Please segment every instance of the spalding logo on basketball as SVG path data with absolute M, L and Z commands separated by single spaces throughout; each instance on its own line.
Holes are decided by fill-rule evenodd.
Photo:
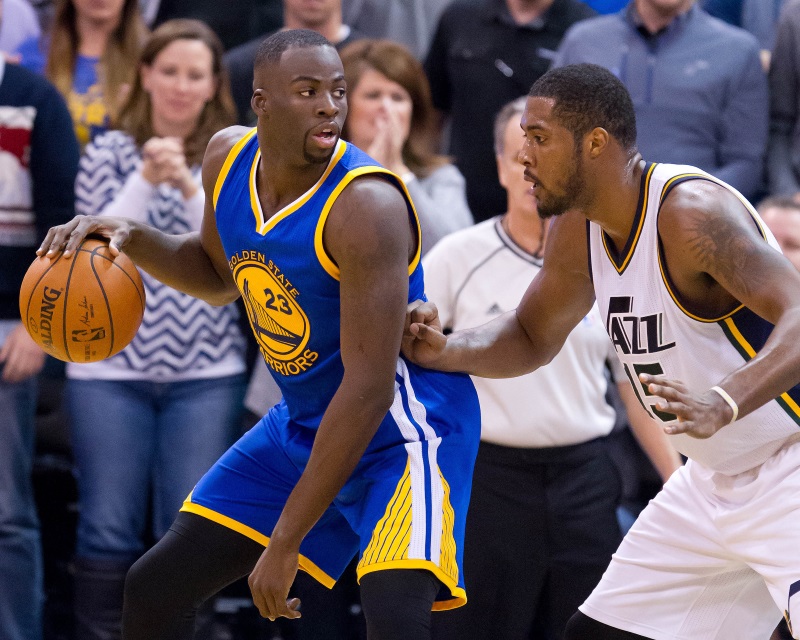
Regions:
M 106 241 L 90 238 L 84 240 L 74 255 L 67 259 L 60 255 L 54 260 L 37 256 L 27 271 L 20 290 L 20 311 L 23 322 L 29 334 L 47 353 L 63 361 L 82 363 L 99 361 L 118 353 L 133 339 L 141 323 L 145 306 L 145 292 L 139 273 L 130 259 L 123 254 L 113 257 Z

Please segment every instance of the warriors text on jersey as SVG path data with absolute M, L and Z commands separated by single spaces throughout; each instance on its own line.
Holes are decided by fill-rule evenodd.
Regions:
M 658 233 L 659 210 L 671 188 L 686 180 L 710 180 L 728 189 L 738 196 L 752 217 L 754 226 L 771 246 L 779 250 L 776 241 L 753 208 L 731 187 L 694 167 L 648 163 L 643 173 L 639 206 L 631 235 L 621 253 L 617 254 L 611 241 L 596 223 L 588 223 L 591 273 L 598 303 L 611 340 L 640 401 L 653 417 L 666 424 L 677 418 L 654 407 L 657 399 L 637 380 L 640 373 L 666 376 L 684 382 L 691 391 L 703 393 L 759 352 L 774 327 L 742 304 L 721 318 L 700 318 L 683 307 L 670 282 L 669 269 L 660 248 Z M 800 437 L 800 387 L 796 387 L 704 440 L 680 434 L 670 438 L 681 453 L 709 468 L 727 474 L 736 474 L 763 463 L 790 439 Z

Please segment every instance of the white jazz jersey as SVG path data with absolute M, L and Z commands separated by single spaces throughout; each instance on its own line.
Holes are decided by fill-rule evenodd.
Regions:
M 591 274 L 600 311 L 618 355 L 640 401 L 653 417 L 665 423 L 673 422 L 677 417 L 654 408 L 658 398 L 650 394 L 638 380 L 638 373 L 662 374 L 683 381 L 693 392 L 704 392 L 754 356 L 767 340 L 773 326 L 743 305 L 723 317 L 701 318 L 684 309 L 671 288 L 668 270 L 660 251 L 657 226 L 660 207 L 670 190 L 683 181 L 701 179 L 716 182 L 738 196 L 752 217 L 753 223 L 767 243 L 779 251 L 777 242 L 753 208 L 735 189 L 694 167 L 664 164 L 647 164 L 643 174 L 639 205 L 631 235 L 620 254 L 598 224 L 588 223 Z M 761 464 L 778 451 L 788 440 L 800 437 L 800 387 L 796 387 L 706 439 L 696 439 L 683 434 L 670 437 L 677 450 L 706 467 L 727 475 L 737 474 Z

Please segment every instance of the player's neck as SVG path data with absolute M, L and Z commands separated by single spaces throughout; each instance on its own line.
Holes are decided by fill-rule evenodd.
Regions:
M 256 182 L 258 195 L 266 218 L 290 204 L 312 188 L 317 183 L 327 167 L 327 164 L 310 164 L 298 165 L 288 162 L 277 154 L 271 153 L 262 153 L 257 171 Z
M 635 7 L 637 12 L 645 28 L 652 34 L 656 34 L 673 22 L 675 18 L 689 10 L 694 2 L 694 0 L 686 0 L 677 6 L 667 9 L 661 10 L 657 4 L 653 4 L 645 0 L 636 0 Z
M 627 162 L 613 163 L 598 181 L 591 204 L 585 208 L 584 215 L 601 226 L 619 249 L 624 247 L 631 233 L 639 204 L 641 185 L 641 178 L 646 164 L 638 153 Z

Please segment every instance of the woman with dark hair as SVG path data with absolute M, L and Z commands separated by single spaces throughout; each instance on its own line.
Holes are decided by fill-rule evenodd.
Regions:
M 158 539 L 166 532 L 183 501 L 199 478 L 237 437 L 245 384 L 245 346 L 235 305 L 216 307 L 173 289 L 142 273 L 147 296 L 144 320 L 134 341 L 118 355 L 97 363 L 67 365 L 67 399 L 73 427 L 73 445 L 78 475 L 80 509 L 75 562 L 75 606 L 78 639 L 95 640 L 119 637 L 123 588 L 126 571 L 145 549 L 145 540 Z M 206 145 L 215 132 L 235 122 L 235 111 L 222 64 L 222 47 L 217 37 L 202 21 L 176 20 L 160 25 L 145 43 L 139 61 L 139 70 L 117 119 L 122 130 L 102 133 L 86 147 L 76 182 L 76 210 L 82 214 L 123 216 L 145 222 L 169 234 L 182 234 L 200 229 L 205 200 L 199 170 Z
M 57 87 L 68 103 L 79 142 L 84 146 L 99 133 L 105 131 L 115 119 L 135 73 L 137 56 L 147 33 L 146 28 L 140 17 L 137 0 L 58 0 L 52 25 L 47 34 L 23 42 L 17 50 L 22 65 L 44 75 Z
M 402 45 L 386 40 L 361 39 L 340 50 L 348 87 L 349 111 L 342 137 L 365 151 L 385 167 L 400 176 L 406 184 L 420 218 L 423 254 L 443 236 L 474 223 L 466 199 L 464 178 L 447 157 L 436 154 L 432 148 L 434 115 L 427 78 L 419 61 Z

